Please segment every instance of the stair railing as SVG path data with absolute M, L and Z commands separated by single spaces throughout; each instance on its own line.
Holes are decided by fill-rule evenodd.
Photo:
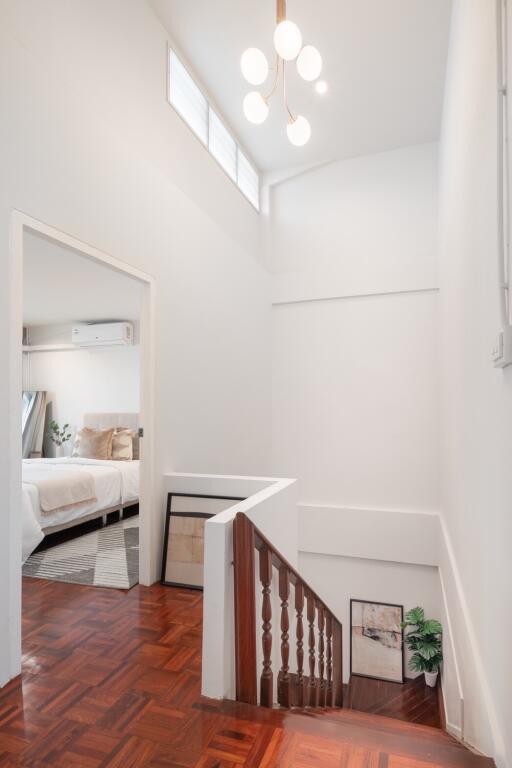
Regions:
M 235 623 L 236 696 L 238 701 L 269 707 L 274 706 L 274 675 L 272 667 L 272 591 L 273 575 L 277 571 L 277 587 L 280 603 L 280 668 L 277 681 L 277 703 L 283 707 L 343 707 L 342 656 L 342 625 L 333 613 L 290 564 L 243 513 L 237 513 L 233 523 Z M 256 610 L 256 553 L 258 553 L 258 571 L 262 594 L 261 605 L 261 641 L 262 655 L 258 697 L 258 669 L 257 648 L 258 636 Z M 294 665 L 296 672 L 290 672 L 290 606 L 291 586 L 293 586 L 293 608 L 296 613 L 292 617 L 295 651 Z M 307 668 L 304 662 L 307 653 Z

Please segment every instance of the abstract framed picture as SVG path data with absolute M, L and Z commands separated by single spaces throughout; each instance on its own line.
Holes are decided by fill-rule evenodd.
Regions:
M 403 620 L 404 610 L 402 605 L 389 604 L 364 600 L 351 599 L 351 660 L 350 667 L 351 675 L 362 676 L 386 681 L 404 683 L 404 652 L 403 631 L 400 624 Z
M 220 505 L 214 510 L 216 502 L 237 501 L 244 499 L 240 497 L 224 497 L 213 495 L 200 494 L 168 493 L 167 502 L 161 575 L 161 583 L 165 585 L 202 590 L 204 582 L 204 541 L 206 521 L 225 507 L 225 503 Z M 181 510 L 173 508 L 180 501 Z M 212 511 L 200 511 L 209 506 Z

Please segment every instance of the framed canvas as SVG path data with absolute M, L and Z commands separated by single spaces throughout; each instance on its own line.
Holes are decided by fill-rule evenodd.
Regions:
M 404 613 L 404 606 L 363 600 L 351 599 L 351 646 L 350 669 L 351 675 L 362 676 L 386 681 L 404 683 L 404 652 L 403 631 L 401 627 Z
M 204 581 L 203 573 L 204 569 L 204 531 L 206 521 L 217 514 L 221 508 L 216 511 L 180 510 L 175 508 L 181 499 L 181 506 L 191 506 L 190 501 L 195 502 L 193 506 L 198 507 L 198 500 L 209 500 L 203 505 L 212 507 L 212 501 L 241 501 L 244 497 L 226 497 L 213 495 L 174 493 L 168 493 L 167 501 L 161 576 L 161 583 L 168 586 L 174 586 L 202 590 Z

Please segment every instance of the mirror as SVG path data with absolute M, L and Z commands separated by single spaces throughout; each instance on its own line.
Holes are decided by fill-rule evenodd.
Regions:
M 43 391 L 23 391 L 22 396 L 22 458 L 41 458 L 42 454 L 45 423 L 47 393 Z

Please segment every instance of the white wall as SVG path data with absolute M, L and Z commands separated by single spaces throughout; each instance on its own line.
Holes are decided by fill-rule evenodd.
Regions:
M 300 553 L 299 564 L 300 572 L 315 590 L 321 591 L 322 597 L 343 625 L 343 674 L 344 682 L 348 682 L 350 677 L 350 599 L 358 599 L 385 602 L 392 602 L 404 606 L 404 613 L 418 605 L 423 606 L 427 615 L 431 617 L 440 618 L 442 610 L 442 599 L 438 571 L 436 567 L 367 559 L 309 553 Z M 406 677 L 416 677 L 408 668 L 410 653 L 406 651 L 404 673 Z
M 273 467 L 276 474 L 300 478 L 301 501 L 305 503 L 407 510 L 437 510 L 439 506 L 437 367 L 437 327 L 436 256 L 435 252 L 437 197 L 436 190 L 437 146 L 421 146 L 332 164 L 277 185 L 272 194 L 271 235 L 271 268 L 276 271 L 273 289 Z
M 60 424 L 69 423 L 73 435 L 83 424 L 83 414 L 109 412 L 138 413 L 140 408 L 140 346 L 124 346 L 24 354 L 24 388 L 30 390 L 44 390 L 48 392 L 47 400 L 49 407 L 47 418 L 53 418 Z M 51 442 L 45 440 L 45 455 L 54 455 Z M 71 448 L 73 439 L 67 444 L 67 453 Z
M 315 282 L 319 274 L 332 289 L 333 281 L 341 293 L 365 292 L 404 287 L 431 287 L 436 284 L 437 174 L 437 144 L 425 144 L 331 163 L 278 184 L 271 189 L 270 252 L 270 269 L 277 273 L 306 272 L 309 281 Z
M 443 652 L 442 685 L 447 729 L 460 739 L 464 734 L 464 694 L 454 642 L 452 616 L 448 609 L 446 594 L 449 586 L 450 573 L 441 567 L 445 564 L 445 535 L 439 513 L 377 509 L 372 509 L 300 504 L 299 509 L 299 561 L 306 575 L 325 597 L 330 596 L 340 615 L 344 629 L 345 675 L 348 680 L 349 628 L 349 604 L 351 598 L 373 599 L 401 604 L 407 609 L 422 604 L 431 617 L 440 620 L 443 626 Z M 407 666 L 405 675 L 414 676 Z
M 465 737 L 481 750 L 495 756 L 498 766 L 512 765 L 512 701 L 510 695 L 512 664 L 510 653 L 512 586 L 510 543 L 512 539 L 511 485 L 512 427 L 512 369 L 495 370 L 489 356 L 500 324 L 497 281 L 496 40 L 494 3 L 487 0 L 455 0 L 453 12 L 441 149 L 440 222 L 440 283 L 441 287 L 443 515 L 446 534 L 442 569 L 461 662 L 461 675 L 465 691 Z
M 13 366 L 0 379 L 0 419 L 11 426 L 12 439 L 0 445 L 0 507 L 11 512 L 0 517 L 0 683 L 19 671 L 19 542 L 18 517 L 20 470 L 13 458 L 19 446 L 19 413 L 8 404 L 18 402 L 21 385 L 21 356 L 9 357 L 9 337 L 21 338 L 21 329 L 11 327 L 14 302 L 22 287 L 11 282 L 9 262 L 9 228 L 12 209 L 18 209 L 99 248 L 155 277 L 157 369 L 155 383 L 156 431 L 156 521 L 159 526 L 163 512 L 162 474 L 171 469 L 268 475 L 270 450 L 269 304 L 267 276 L 256 258 L 261 244 L 261 219 L 165 100 L 167 35 L 144 0 L 76 0 L 48 0 L 42 4 L 23 0 L 3 3 L 0 30 L 0 98 L 4 118 L 0 122 L 0 358 Z
M 443 679 L 449 728 L 459 736 L 463 729 L 462 694 L 438 566 L 441 560 L 439 432 L 437 228 L 438 222 L 438 147 L 430 144 L 330 164 L 278 184 L 271 191 L 269 267 L 274 271 L 272 290 L 273 306 L 273 472 L 299 478 L 299 559 L 305 575 L 343 619 L 346 680 L 348 676 L 350 598 L 367 598 L 402 604 L 407 608 L 420 604 L 444 625 L 445 665 Z
M 438 415 L 435 384 L 436 366 L 436 295 L 428 293 L 345 300 L 310 302 L 274 307 L 273 372 L 273 460 L 276 473 L 301 478 L 301 501 L 311 504 L 339 504 L 343 506 L 429 510 L 438 509 L 438 468 L 437 463 Z

